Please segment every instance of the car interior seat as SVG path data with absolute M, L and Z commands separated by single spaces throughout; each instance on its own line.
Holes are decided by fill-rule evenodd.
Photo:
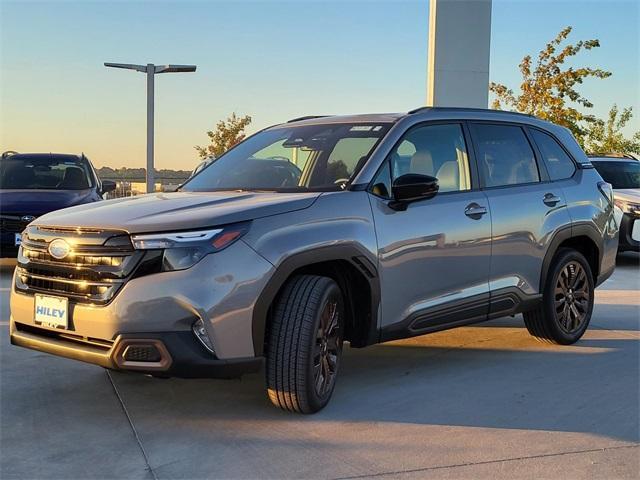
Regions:
M 89 188 L 86 176 L 81 168 L 75 167 L 66 167 L 62 181 L 58 184 L 58 188 L 76 190 Z
M 425 175 L 434 176 L 434 165 L 432 156 L 431 151 L 424 149 L 418 151 L 411 157 L 410 166 L 410 173 Z
M 460 190 L 460 174 L 458 164 L 456 161 L 447 161 L 442 164 L 437 173 L 436 178 L 438 179 L 439 189 L 440 192 L 456 191 Z

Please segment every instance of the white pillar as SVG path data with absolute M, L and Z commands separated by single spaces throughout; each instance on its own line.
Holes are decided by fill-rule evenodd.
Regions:
M 427 106 L 488 108 L 489 65 L 491 26 L 491 0 L 430 0 L 429 9 L 429 30 L 427 76 Z

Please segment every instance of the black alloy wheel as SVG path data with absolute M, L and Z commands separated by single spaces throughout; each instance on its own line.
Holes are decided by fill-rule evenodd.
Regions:
M 559 275 L 554 293 L 555 311 L 557 320 L 562 330 L 568 334 L 572 334 L 580 329 L 589 312 L 591 295 L 589 284 L 585 270 L 577 261 L 572 261 L 564 266 Z
M 590 266 L 585 257 L 578 251 L 562 247 L 556 254 L 547 274 L 541 302 L 535 309 L 523 313 L 526 327 L 531 335 L 544 342 L 568 345 L 574 343 L 580 339 L 588 327 L 592 315 L 594 300 L 594 277 Z
M 335 301 L 326 303 L 320 316 L 320 320 L 316 334 L 316 341 L 314 351 L 314 362 L 313 366 L 314 378 L 314 384 L 317 395 L 321 397 L 325 396 L 329 391 L 333 389 L 337 372 L 337 363 L 341 348 L 339 344 L 341 341 L 340 335 L 338 306 Z

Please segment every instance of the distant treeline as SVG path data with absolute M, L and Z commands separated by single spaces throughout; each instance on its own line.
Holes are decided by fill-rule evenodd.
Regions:
M 130 168 L 124 167 L 115 169 L 108 167 L 104 167 L 97 169 L 100 179 L 105 179 L 117 181 L 143 181 L 146 177 L 146 169 L 142 168 Z M 186 170 L 156 169 L 155 172 L 155 177 L 157 181 L 166 180 L 184 181 L 188 178 L 191 172 Z M 180 182 L 172 182 L 176 184 Z

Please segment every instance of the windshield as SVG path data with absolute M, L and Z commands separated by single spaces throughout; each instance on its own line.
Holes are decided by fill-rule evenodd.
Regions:
M 599 162 L 593 161 L 593 164 L 604 180 L 612 185 L 614 189 L 640 189 L 640 162 L 636 161 L 603 161 Z
M 220 157 L 183 185 L 182 190 L 189 191 L 239 190 L 295 191 L 318 191 L 341 190 L 366 162 L 373 149 L 390 128 L 390 124 L 380 123 L 365 124 L 331 124 L 300 126 L 282 126 L 257 133 Z
M 68 157 L 61 159 L 49 156 L 25 158 L 14 158 L 10 157 L 2 160 L 0 164 L 0 189 L 17 189 L 21 190 L 34 189 L 81 190 L 90 188 L 91 182 L 87 163 Z

